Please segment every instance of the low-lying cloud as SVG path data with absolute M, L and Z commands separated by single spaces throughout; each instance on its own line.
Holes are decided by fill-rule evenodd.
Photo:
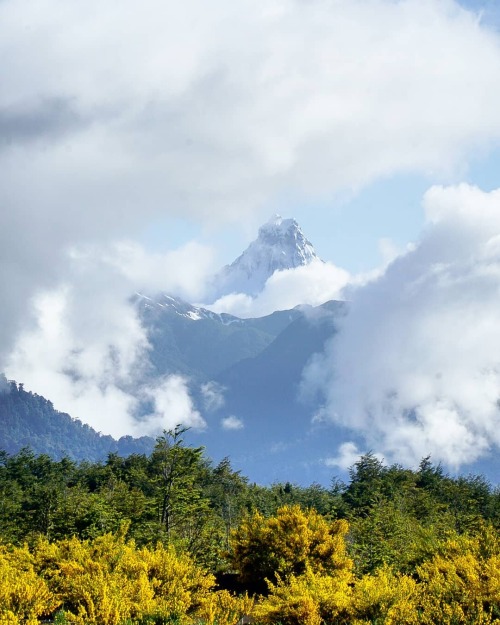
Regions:
M 226 389 L 221 385 L 213 381 L 211 381 L 201 385 L 200 389 L 204 407 L 207 412 L 213 412 L 218 410 L 223 407 L 225 400 L 224 393 Z
M 195 407 L 189 392 L 188 381 L 183 376 L 175 375 L 165 376 L 165 377 L 142 389 L 142 395 L 151 400 L 154 405 L 152 413 L 148 415 L 136 424 L 136 431 L 145 434 L 156 434 L 164 429 L 172 429 L 178 424 L 201 430 L 206 429 L 207 423 Z
M 281 271 L 277 271 L 268 279 L 262 292 L 254 297 L 241 293 L 234 293 L 223 297 L 206 307 L 217 312 L 226 312 L 242 318 L 258 317 L 270 314 L 274 311 L 291 309 L 296 306 L 305 304 L 317 306 L 329 300 L 342 299 L 343 290 L 352 278 L 348 272 L 330 263 L 325 263 L 319 260 L 299 267 Z
M 342 319 L 339 333 L 331 340 L 325 353 L 314 360 L 305 371 L 303 389 L 319 391 L 325 402 L 325 414 L 334 422 L 353 429 L 364 437 L 368 447 L 382 453 L 387 459 L 414 464 L 428 454 L 452 467 L 472 462 L 500 444 L 500 333 L 498 321 L 500 306 L 500 190 L 487 193 L 466 184 L 453 187 L 433 187 L 424 195 L 427 227 L 415 247 L 392 262 L 382 277 L 352 292 L 349 315 Z

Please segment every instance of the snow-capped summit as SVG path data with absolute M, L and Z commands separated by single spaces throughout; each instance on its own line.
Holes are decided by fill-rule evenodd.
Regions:
M 261 292 L 267 280 L 272 276 L 275 271 L 295 268 L 319 259 L 311 243 L 307 240 L 295 219 L 284 219 L 279 215 L 275 215 L 259 229 L 257 238 L 248 247 L 231 265 L 226 265 L 215 277 L 214 282 L 215 298 L 231 293 L 243 293 L 254 296 Z

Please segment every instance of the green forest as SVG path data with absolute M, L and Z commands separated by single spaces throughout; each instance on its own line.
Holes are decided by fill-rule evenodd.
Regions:
M 104 462 L 76 462 L 66 458 L 55 460 L 25 448 L 16 454 L 0 453 L 0 624 L 7 625 L 47 623 L 85 625 L 237 625 L 238 621 L 267 625 L 394 624 L 500 624 L 500 490 L 479 475 L 452 477 L 429 458 L 423 458 L 417 470 L 385 464 L 369 453 L 353 465 L 346 483 L 333 478 L 329 488 L 316 484 L 305 487 L 286 482 L 264 486 L 253 484 L 232 467 L 227 457 L 215 466 L 201 449 L 184 444 L 185 429 L 179 426 L 159 437 L 152 453 L 123 457 L 111 452 Z

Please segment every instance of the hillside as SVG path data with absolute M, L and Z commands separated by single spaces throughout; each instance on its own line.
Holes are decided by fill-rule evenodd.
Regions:
M 136 439 L 129 436 L 115 440 L 110 436 L 100 434 L 89 426 L 55 409 L 52 402 L 37 394 L 24 390 L 24 385 L 8 380 L 0 373 L 0 449 L 10 453 L 17 453 L 22 447 L 30 447 L 36 454 L 47 454 L 53 458 L 58 459 L 66 456 L 77 461 L 84 460 L 95 462 L 106 458 L 109 453 L 114 452 L 124 456 L 134 453 L 150 453 L 155 441 L 147 436 Z
M 163 294 L 154 298 L 138 296 L 137 303 L 143 324 L 147 328 L 151 349 L 149 357 L 155 375 L 174 374 L 186 375 L 195 380 L 208 380 L 241 360 L 257 356 L 293 321 L 303 315 L 299 309 L 275 312 L 262 318 L 244 319 L 227 314 L 218 314 L 204 308 L 194 306 L 177 297 Z

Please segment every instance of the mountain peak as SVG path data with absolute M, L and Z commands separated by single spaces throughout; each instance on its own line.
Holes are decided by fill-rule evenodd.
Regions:
M 283 221 L 288 222 L 297 222 L 293 219 L 286 219 L 284 220 L 282 216 L 278 214 L 274 214 L 269 220 L 268 222 L 259 228 L 259 233 L 261 229 L 265 229 L 269 227 L 279 227 L 282 225 Z
M 253 247 L 257 244 L 271 248 L 275 251 L 278 247 L 287 254 L 289 261 L 287 265 L 279 268 L 284 269 L 293 268 L 300 265 L 306 264 L 317 257 L 312 245 L 305 237 L 297 221 L 293 218 L 283 219 L 280 215 L 276 214 L 269 221 L 259 228 L 258 237 L 239 258 L 241 258 Z M 233 264 L 237 263 L 239 259 L 236 259 Z
M 216 294 L 216 298 L 232 293 L 243 293 L 254 296 L 261 292 L 267 280 L 272 276 L 275 271 L 291 269 L 308 264 L 313 261 L 319 259 L 312 245 L 306 238 L 296 220 L 292 218 L 285 219 L 276 213 L 269 221 L 259 228 L 258 236 L 238 258 L 231 264 L 224 267 L 216 276 L 214 281 Z

